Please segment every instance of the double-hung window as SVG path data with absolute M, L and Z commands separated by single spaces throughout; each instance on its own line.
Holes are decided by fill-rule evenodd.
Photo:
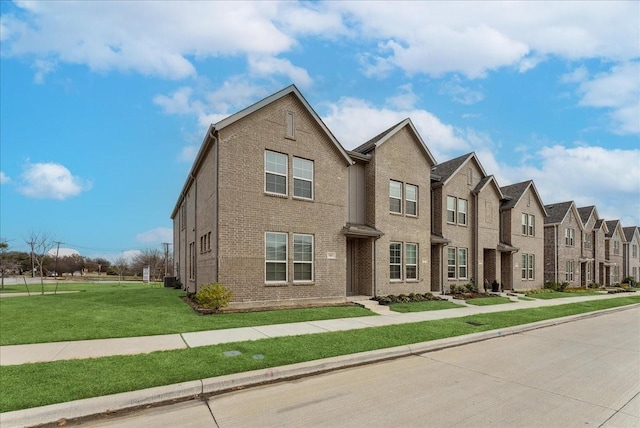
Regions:
M 524 235 L 531 236 L 535 236 L 535 216 L 530 214 L 522 213 L 522 234 Z
M 447 222 L 450 223 L 455 223 L 456 221 L 456 198 L 451 196 L 447 196 Z
M 406 209 L 406 214 L 409 216 L 418 216 L 418 187 L 410 184 L 406 184 L 405 187 Z
M 456 277 L 456 248 L 448 248 L 447 253 L 447 277 L 450 279 L 455 279 Z
M 293 179 L 294 183 L 293 196 L 306 199 L 313 199 L 313 189 L 314 169 L 314 165 L 313 161 L 295 157 L 293 159 Z
M 265 151 L 265 192 L 283 195 L 287 195 L 287 156 L 283 154 L 270 151 Z
M 293 234 L 294 256 L 294 282 L 300 281 L 304 281 L 308 282 L 313 281 L 313 256 L 314 252 L 313 247 L 313 235 L 299 234 Z
M 566 230 L 565 228 L 565 245 L 569 246 L 573 246 L 574 244 L 574 236 L 575 230 L 571 228 L 567 228 Z
M 534 280 L 535 264 L 535 254 L 522 254 L 522 261 L 521 265 L 522 277 L 523 280 Z
M 389 195 L 390 212 L 393 213 L 402 214 L 402 183 L 396 181 L 390 180 Z
M 266 282 L 287 282 L 287 233 L 267 232 L 265 235 L 265 276 Z
M 390 280 L 402 280 L 402 243 L 392 242 L 390 245 Z
M 619 255 L 620 253 L 620 243 L 618 240 L 614 240 L 613 243 L 613 252 L 615 255 Z
M 574 275 L 574 261 L 572 260 L 568 260 L 566 261 L 566 265 L 565 280 L 568 281 L 573 281 Z
M 405 276 L 407 280 L 417 280 L 418 276 L 417 262 L 418 258 L 418 245 L 414 243 L 405 243 Z
M 467 200 L 463 199 L 458 199 L 458 224 L 461 225 L 467 225 L 467 221 L 468 205 Z
M 585 232 L 584 237 L 584 246 L 586 249 L 590 249 L 592 246 L 592 240 L 591 233 L 589 232 Z
M 467 249 L 465 248 L 458 248 L 458 261 L 457 259 L 458 267 L 458 278 L 462 279 L 466 279 L 467 277 Z

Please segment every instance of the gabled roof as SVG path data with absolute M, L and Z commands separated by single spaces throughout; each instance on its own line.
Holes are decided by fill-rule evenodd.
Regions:
M 638 234 L 640 240 L 640 229 L 636 226 L 631 226 L 629 227 L 624 227 L 622 228 L 624 233 L 625 238 L 627 242 L 631 242 L 633 240 L 634 234 Z
M 501 187 L 501 191 L 503 192 L 505 199 L 501 206 L 502 210 L 513 209 L 518 204 L 529 188 L 536 198 L 546 217 L 548 214 L 540 196 L 534 183 L 531 179 L 523 182 Z
M 574 201 L 567 201 L 558 203 L 546 205 L 544 207 L 547 212 L 547 217 L 545 217 L 545 226 L 560 224 L 564 221 L 567 216 L 569 212 L 573 212 L 575 217 L 577 218 L 580 229 L 584 229 L 583 225 L 576 207 Z
M 481 179 L 474 189 L 473 192 L 477 194 L 479 193 L 489 185 L 492 184 L 497 191 L 499 196 L 500 200 L 504 199 L 504 195 L 501 190 L 494 176 L 490 175 Z
M 353 163 L 346 151 L 306 100 L 294 84 L 289 86 L 269 96 L 240 111 L 214 124 L 213 128 L 219 131 L 245 117 L 270 104 L 290 94 L 295 95 L 315 121 L 329 138 L 336 148 L 344 158 L 348 165 Z
M 598 230 L 598 229 L 602 228 L 604 233 L 608 233 L 608 229 L 606 224 L 604 220 L 602 219 L 598 219 L 594 225 L 594 230 Z
M 454 175 L 467 163 L 474 159 L 481 171 L 482 177 L 486 177 L 487 175 L 476 155 L 474 151 L 434 166 L 432 169 L 432 176 L 438 177 L 438 181 L 442 182 L 442 184 L 446 184 L 450 178 Z
M 431 153 L 415 127 L 410 118 L 407 118 L 377 135 L 363 144 L 353 149 L 353 152 L 367 155 L 377 147 L 383 144 L 399 131 L 405 127 L 409 128 L 419 142 L 422 149 L 428 158 L 431 164 L 435 165 L 436 163 L 435 159 Z
M 206 134 L 179 196 L 171 216 L 172 220 L 175 217 L 186 194 L 200 168 L 206 154 L 211 147 L 215 137 L 215 133 L 236 122 L 246 117 L 262 108 L 282 98 L 291 94 L 297 98 L 329 139 L 343 158 L 347 165 L 351 165 L 354 163 L 346 151 L 299 91 L 294 84 L 289 86 L 218 122 L 210 126 Z
M 619 227 L 621 236 L 623 239 L 625 238 L 623 230 L 621 224 L 619 220 L 609 220 L 605 222 L 608 230 L 605 236 L 607 238 L 612 238 L 614 234 L 616 229 Z
M 577 208 L 579 214 L 584 226 L 587 224 L 591 216 L 594 215 L 596 220 L 596 222 L 599 218 L 596 208 L 596 207 L 592 205 L 593 206 L 589 206 Z

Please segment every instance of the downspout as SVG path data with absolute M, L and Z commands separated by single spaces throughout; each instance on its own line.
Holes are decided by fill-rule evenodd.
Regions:
M 555 278 L 554 282 L 558 284 L 558 262 L 559 254 L 558 233 L 558 225 L 554 225 L 554 243 L 555 249 L 554 247 L 555 252 L 554 259 L 554 278 Z
M 194 189 L 194 217 L 193 238 L 194 236 L 193 259 L 194 278 L 195 286 L 195 293 L 199 292 L 198 291 L 198 285 L 197 278 L 198 274 L 197 263 L 198 259 L 197 254 L 198 254 L 197 247 L 197 214 L 198 204 L 197 185 L 197 181 L 194 176 L 192 172 L 190 172 L 190 177 L 193 181 Z
M 479 272 L 479 217 L 479 211 L 478 207 L 479 203 L 479 196 L 478 192 L 474 192 L 474 230 L 473 235 L 474 243 L 473 241 L 474 257 L 474 283 L 477 287 L 477 283 Z M 483 260 L 483 268 L 486 261 Z
M 215 145 L 216 165 L 215 164 L 216 172 L 216 197 L 215 202 L 216 222 L 216 226 L 215 245 L 214 243 L 216 258 L 216 270 L 215 281 L 219 282 L 220 261 L 219 248 L 219 223 L 220 225 L 219 216 L 219 191 L 220 187 L 219 180 L 220 176 L 219 163 L 219 142 L 218 138 L 212 131 L 210 128 L 209 132 L 209 136 L 213 141 Z
M 373 244 L 373 264 L 372 262 L 373 270 L 373 293 L 374 297 L 377 297 L 377 277 L 376 273 L 377 269 L 376 261 L 377 245 L 377 239 L 374 239 Z

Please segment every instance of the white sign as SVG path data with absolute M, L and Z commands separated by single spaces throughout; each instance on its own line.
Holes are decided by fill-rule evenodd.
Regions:
M 327 259 L 336 259 L 336 253 L 334 252 L 327 252 Z

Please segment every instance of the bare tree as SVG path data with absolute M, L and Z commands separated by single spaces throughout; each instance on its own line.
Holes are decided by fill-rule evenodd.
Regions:
M 137 272 L 142 272 L 144 267 L 148 266 L 150 270 L 150 275 L 154 281 L 159 281 L 164 271 L 165 260 L 163 252 L 156 248 L 154 249 L 147 249 L 143 250 L 132 259 L 132 268 Z
M 115 266 L 116 270 L 118 274 L 118 278 L 119 284 L 122 279 L 124 273 L 128 268 L 128 263 L 129 265 L 127 258 L 123 255 L 121 255 L 114 258 L 112 266 Z
M 44 294 L 44 277 L 43 266 L 48 252 L 55 246 L 56 242 L 47 232 L 36 232 L 32 231 L 24 240 L 31 250 L 32 262 L 36 263 L 40 274 L 41 286 L 41 294 Z
M 9 247 L 7 240 L 3 238 L 0 238 L 0 267 L 1 285 L 0 289 L 4 290 L 4 285 L 5 265 L 5 257 L 4 257 L 6 252 Z

